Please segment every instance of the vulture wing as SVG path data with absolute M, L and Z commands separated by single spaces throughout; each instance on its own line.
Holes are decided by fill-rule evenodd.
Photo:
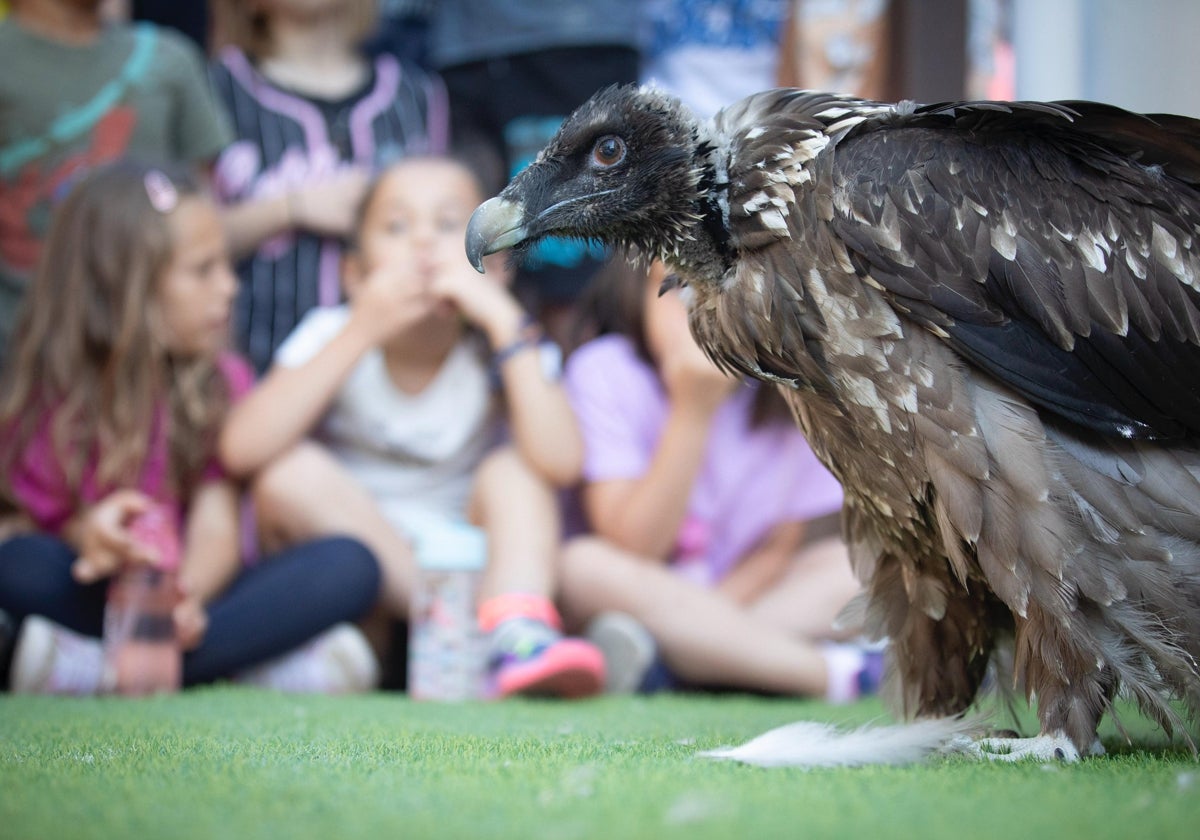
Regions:
M 944 337 L 957 352 L 1043 408 L 1103 434 L 1142 438 L 1184 438 L 1200 432 L 1200 142 L 1177 126 L 1095 103 L 1043 104 L 958 103 L 917 109 L 914 113 L 860 124 L 835 146 L 830 174 L 831 229 L 846 246 L 855 273 L 886 290 L 894 307 Z

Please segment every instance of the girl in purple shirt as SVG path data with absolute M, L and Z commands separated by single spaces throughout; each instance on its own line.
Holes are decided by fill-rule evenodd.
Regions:
M 840 485 L 814 456 L 775 389 L 727 377 L 705 357 L 689 333 L 680 292 L 657 296 L 665 270 L 657 264 L 647 273 L 617 259 L 599 282 L 591 311 L 597 315 L 601 334 L 575 351 L 567 361 L 565 383 L 583 435 L 585 447 L 581 501 L 593 535 L 572 542 L 565 553 L 562 597 L 567 614 L 580 623 L 592 622 L 591 634 L 610 654 L 611 689 L 633 689 L 644 673 L 652 647 L 636 644 L 639 627 L 648 632 L 669 670 L 684 682 L 850 700 L 873 681 L 866 672 L 876 662 L 856 648 L 831 642 L 847 632 L 833 630 L 833 619 L 858 590 L 836 524 L 842 498 Z

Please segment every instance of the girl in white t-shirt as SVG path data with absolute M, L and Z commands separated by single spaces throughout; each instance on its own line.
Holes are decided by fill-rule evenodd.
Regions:
M 552 600 L 560 527 L 555 487 L 570 483 L 578 473 L 582 447 L 568 401 L 557 379 L 558 360 L 507 288 L 502 264 L 481 276 L 469 264 L 462 247 L 468 218 L 484 196 L 470 169 L 452 159 L 406 158 L 383 172 L 366 197 L 359 216 L 355 242 L 343 268 L 348 304 L 311 311 L 281 347 L 261 385 L 234 410 L 221 438 L 221 453 L 228 470 L 243 476 L 265 468 L 261 481 L 309 488 L 308 504 L 259 511 L 262 518 L 283 537 L 336 533 L 355 534 L 374 549 L 384 568 L 385 604 L 392 616 L 406 617 L 415 574 L 412 545 L 424 529 L 465 520 L 486 530 L 490 555 L 479 603 L 479 625 L 489 634 L 491 681 L 496 694 L 530 693 L 580 697 L 597 692 L 603 683 L 603 657 L 591 643 L 561 636 L 561 621 Z

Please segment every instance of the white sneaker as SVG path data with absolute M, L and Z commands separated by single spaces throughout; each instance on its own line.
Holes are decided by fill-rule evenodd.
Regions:
M 30 615 L 22 623 L 14 652 L 10 675 L 10 691 L 15 694 L 26 694 L 87 696 L 100 694 L 105 684 L 105 659 L 101 640 L 78 634 L 39 616 Z
M 235 678 L 237 682 L 289 693 L 343 694 L 369 691 L 377 687 L 380 679 L 380 667 L 367 640 L 358 628 L 350 624 L 339 624 L 292 651 L 277 658 L 241 672 Z
M 642 624 L 630 615 L 619 612 L 606 612 L 598 615 L 589 623 L 585 636 L 603 652 L 606 667 L 605 694 L 631 694 L 636 692 L 656 659 L 657 645 L 652 635 Z

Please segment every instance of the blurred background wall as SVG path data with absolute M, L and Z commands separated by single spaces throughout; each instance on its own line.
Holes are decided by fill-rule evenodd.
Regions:
M 1163 112 L 1200 116 L 1200 50 L 1196 47 L 1200 31 L 1200 2 L 1189 0 L 1012 0 L 1012 32 L 1016 72 L 1016 97 L 1023 99 L 1062 99 L 1079 98 L 1103 101 L 1138 111 Z

